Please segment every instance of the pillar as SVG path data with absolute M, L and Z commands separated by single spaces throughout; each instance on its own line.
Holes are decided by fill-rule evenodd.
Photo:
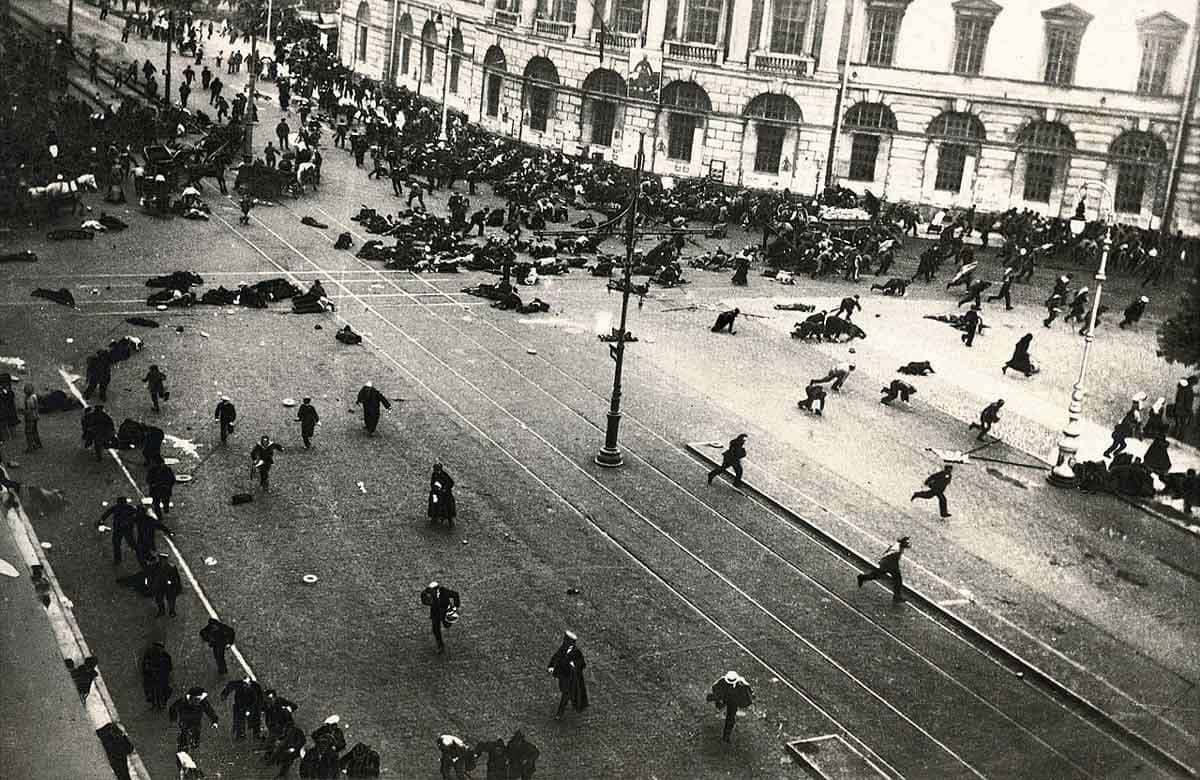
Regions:
M 751 46 L 750 37 L 750 22 L 754 0 L 733 0 L 733 16 L 734 24 L 730 36 L 729 60 L 736 63 L 743 64 L 747 62 L 748 52 Z M 763 21 L 764 27 L 766 23 L 765 17 Z
M 838 62 L 845 25 L 846 4 L 854 0 L 829 0 L 826 12 L 818 71 L 829 73 L 838 73 Z M 851 49 L 854 45 L 854 41 L 850 41 Z
M 650 0 L 647 15 L 646 49 L 654 51 L 663 49 L 664 33 L 667 22 L 667 0 Z
M 590 41 L 593 23 L 593 18 L 595 14 L 595 0 L 577 0 L 574 27 L 574 37 L 585 42 Z

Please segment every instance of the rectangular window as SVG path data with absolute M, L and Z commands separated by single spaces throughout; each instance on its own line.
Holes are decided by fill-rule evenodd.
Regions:
M 486 101 L 486 112 L 488 116 L 495 117 L 499 115 L 499 106 L 503 82 L 503 77 L 498 74 L 489 74 L 487 78 Z
M 643 8 L 643 0 L 616 0 L 612 4 L 612 14 L 609 24 L 612 32 L 631 34 L 640 34 L 642 26 Z
M 676 160 L 690 161 L 692 157 L 692 152 L 694 132 L 699 120 L 696 116 L 686 114 L 672 113 L 668 117 L 668 129 L 669 133 L 668 146 L 668 158 Z
M 1045 203 L 1050 202 L 1057 166 L 1057 156 L 1049 154 L 1031 152 L 1026 154 L 1024 191 L 1023 196 L 1026 201 Z
M 1168 77 L 1177 49 L 1177 41 L 1148 36 L 1143 39 L 1143 51 L 1137 86 L 1137 92 L 1144 95 L 1160 96 L 1166 93 Z
M 574 22 L 576 13 L 576 0 L 538 0 L 535 12 L 539 18 L 553 21 L 566 22 Z
M 405 78 L 409 77 L 409 72 L 411 49 L 411 40 L 406 38 L 402 41 L 401 48 L 401 65 L 400 70 Z
M 786 128 L 759 123 L 757 127 L 757 144 L 754 171 L 763 173 L 778 174 L 786 131 Z
M 960 192 L 968 147 L 956 144 L 944 144 L 939 147 L 935 185 L 935 189 L 941 191 Z
M 848 179 L 855 181 L 875 181 L 876 163 L 880 145 L 880 136 L 862 133 L 855 133 L 852 140 Z
M 983 59 L 993 19 L 986 17 L 961 15 L 956 19 L 955 38 L 955 50 L 953 68 L 955 73 L 963 75 L 977 75 L 981 72 Z
M 774 52 L 797 55 L 804 54 L 804 45 L 806 30 L 808 25 L 811 6 L 811 0 L 774 0 L 772 7 L 772 20 L 770 50 Z
M 1072 85 L 1079 45 L 1079 32 L 1073 29 L 1053 26 L 1046 29 L 1046 44 L 1047 58 L 1044 81 L 1049 84 L 1064 85 Z
M 359 32 L 358 55 L 358 60 L 365 61 L 367 57 L 368 27 L 365 26 L 360 28 Z
M 540 132 L 546 132 L 554 93 L 549 89 L 542 87 L 528 87 L 529 103 L 529 125 L 531 129 Z
M 426 44 L 424 47 L 424 82 L 427 84 L 432 84 L 434 71 L 434 62 L 435 50 L 433 46 Z
M 1148 166 L 1137 163 L 1120 163 L 1118 169 L 1117 183 L 1115 197 L 1115 209 L 1119 212 L 1125 213 L 1140 214 L 1142 207 L 1148 176 Z
M 605 101 L 593 101 L 592 106 L 592 122 L 591 143 L 600 146 L 611 146 L 616 114 L 616 104 Z
M 894 59 L 896 40 L 903 12 L 899 9 L 886 7 L 868 9 L 867 30 L 867 42 L 866 61 L 868 65 L 886 67 L 892 66 Z
M 720 19 L 723 8 L 723 0 L 687 0 L 685 19 L 685 41 L 709 44 L 717 44 L 720 24 Z

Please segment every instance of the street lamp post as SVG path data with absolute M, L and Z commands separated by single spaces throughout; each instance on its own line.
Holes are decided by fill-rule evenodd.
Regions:
M 445 25 L 446 29 L 446 46 L 445 50 L 446 56 L 443 77 L 443 85 L 441 119 L 439 141 L 445 142 L 448 138 L 448 93 L 451 62 L 451 55 L 453 28 L 453 21 L 450 7 L 443 3 L 439 8 L 439 12 L 436 23 L 439 28 L 443 25 L 443 18 L 450 18 L 450 23 Z
M 626 239 L 626 254 L 624 268 L 621 313 L 615 348 L 610 349 L 615 362 L 614 377 L 610 409 L 607 415 L 605 441 L 595 458 L 595 462 L 602 467 L 615 468 L 623 465 L 623 457 L 618 444 L 619 430 L 622 413 L 620 409 L 622 391 L 621 384 L 624 354 L 626 343 L 626 324 L 632 285 L 631 280 L 636 239 L 638 203 L 640 198 L 641 175 L 644 162 L 644 146 L 645 134 L 641 132 L 635 166 L 632 193 L 628 216 Z
M 1073 387 L 1068 410 L 1068 422 L 1058 443 L 1057 462 L 1048 475 L 1048 482 L 1059 487 L 1073 487 L 1077 485 L 1077 476 L 1074 470 L 1082 425 L 1083 402 L 1086 397 L 1085 381 L 1099 308 L 1103 284 L 1106 279 L 1106 267 L 1112 244 L 1113 227 L 1109 226 L 1105 231 L 1098 269 L 1094 277 L 1096 284 L 1087 329 L 1085 333 L 1082 358 L 1078 378 Z M 1072 233 L 1079 236 L 1086 226 L 1084 197 L 1088 186 L 1096 186 L 1113 201 L 1111 193 L 1106 186 L 1098 182 L 1081 185 L 1079 203 L 1075 217 L 1070 222 Z
M 245 144 L 243 154 L 244 161 L 248 164 L 252 164 L 254 157 L 254 129 L 258 120 L 256 106 L 256 86 L 258 66 L 257 49 L 257 27 L 261 5 L 257 2 L 252 2 L 252 24 L 250 66 L 248 70 L 248 85 L 249 93 L 244 120 L 245 124 Z

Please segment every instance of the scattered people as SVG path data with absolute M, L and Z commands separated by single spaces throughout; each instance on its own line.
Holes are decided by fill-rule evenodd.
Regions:
M 926 489 L 912 493 L 911 501 L 917 499 L 936 499 L 938 503 L 939 513 L 942 518 L 946 519 L 952 516 L 948 508 L 945 492 L 952 480 L 952 468 L 951 464 L 945 464 L 943 469 L 928 476 L 924 483 Z
M 453 493 L 454 481 L 444 469 L 441 463 L 435 463 L 430 478 L 430 487 L 427 511 L 431 524 L 444 524 L 453 529 L 456 515 L 456 500 Z
M 980 421 L 977 423 L 972 422 L 969 426 L 969 430 L 980 429 L 977 438 L 978 441 L 983 441 L 990 432 L 993 425 L 999 421 L 999 413 L 1005 402 L 1003 399 L 999 399 L 985 406 L 980 415 Z
M 445 646 L 442 634 L 442 627 L 449 628 L 458 618 L 457 612 L 461 605 L 459 593 L 451 589 L 443 587 L 436 581 L 432 581 L 420 594 L 421 603 L 429 607 L 429 614 L 432 624 L 432 630 L 439 654 L 444 654 Z
M 1021 373 L 1027 377 L 1031 376 L 1039 372 L 1038 368 L 1033 362 L 1029 351 L 1033 336 L 1029 332 L 1019 339 L 1009 360 L 1002 368 L 1002 373 L 1006 373 L 1009 368 Z
M 213 657 L 216 662 L 218 674 L 225 676 L 228 672 L 226 661 L 226 649 L 235 643 L 236 633 L 234 628 L 215 618 L 210 617 L 207 623 L 199 632 L 201 640 L 210 647 Z
M 753 696 L 751 688 L 747 681 L 735 671 L 729 671 L 712 685 L 710 693 L 706 697 L 707 701 L 713 702 L 718 710 L 725 709 L 725 717 L 722 740 L 727 743 L 731 742 L 731 736 L 736 723 L 738 712 L 751 706 L 753 702 Z
M 711 330 L 713 333 L 718 333 L 724 330 L 728 331 L 730 335 L 735 335 L 734 324 L 737 317 L 740 313 L 740 309 L 736 308 L 732 310 L 721 312 Z
M 741 462 L 746 456 L 745 442 L 749 435 L 742 433 L 730 441 L 728 448 L 722 454 L 722 464 L 708 473 L 707 478 L 708 484 L 711 485 L 716 476 L 724 473 L 728 470 L 732 469 L 734 476 L 733 487 L 740 487 L 743 473 Z
M 888 385 L 882 388 L 880 392 L 883 396 L 880 401 L 882 404 L 889 405 L 899 397 L 904 403 L 909 403 L 911 396 L 917 393 L 917 389 L 912 385 L 900 379 L 893 379 Z
M 307 449 L 311 449 L 311 440 L 315 433 L 316 426 L 320 424 L 320 419 L 317 410 L 313 407 L 311 397 L 306 396 L 302 400 L 302 404 L 298 407 L 296 421 L 301 424 L 301 433 L 303 445 Z
M 222 444 L 226 443 L 228 435 L 233 432 L 237 416 L 236 408 L 228 396 L 222 395 L 218 404 L 215 409 L 214 418 L 219 424 L 220 436 L 220 440 Z
M 561 721 L 568 702 L 578 713 L 587 708 L 589 703 L 587 689 L 583 673 L 586 666 L 585 658 L 577 645 L 577 635 L 570 631 L 566 631 L 559 649 L 552 655 L 546 670 L 557 679 L 560 692 L 560 699 L 555 718 Z
M 219 727 L 219 720 L 208 699 L 207 691 L 202 687 L 197 686 L 189 689 L 185 695 L 174 702 L 169 709 L 169 717 L 172 722 L 179 721 L 179 735 L 177 743 L 177 751 L 187 751 L 197 749 L 200 744 L 200 730 L 203 717 L 208 717 L 214 730 Z
M 374 387 L 373 382 L 369 381 L 359 390 L 355 404 L 363 407 L 363 414 L 364 426 L 368 434 L 374 436 L 380 417 L 380 407 L 390 410 L 391 405 L 386 396 Z
M 274 462 L 274 453 L 284 451 L 283 446 L 271 440 L 269 436 L 264 434 L 257 445 L 252 450 L 250 456 L 253 466 L 259 477 L 260 488 L 265 491 L 269 490 L 269 475 Z

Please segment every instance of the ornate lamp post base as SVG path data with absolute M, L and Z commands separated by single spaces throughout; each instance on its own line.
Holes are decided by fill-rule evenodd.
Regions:
M 1064 460 L 1054 467 L 1047 476 L 1048 482 L 1057 487 L 1068 488 L 1076 487 L 1078 483 L 1078 478 L 1072 467 L 1072 463 L 1068 460 Z
M 623 455 L 617 443 L 621 416 L 621 412 L 608 411 L 605 443 L 600 449 L 594 460 L 597 465 L 607 468 L 616 468 L 623 465 Z

